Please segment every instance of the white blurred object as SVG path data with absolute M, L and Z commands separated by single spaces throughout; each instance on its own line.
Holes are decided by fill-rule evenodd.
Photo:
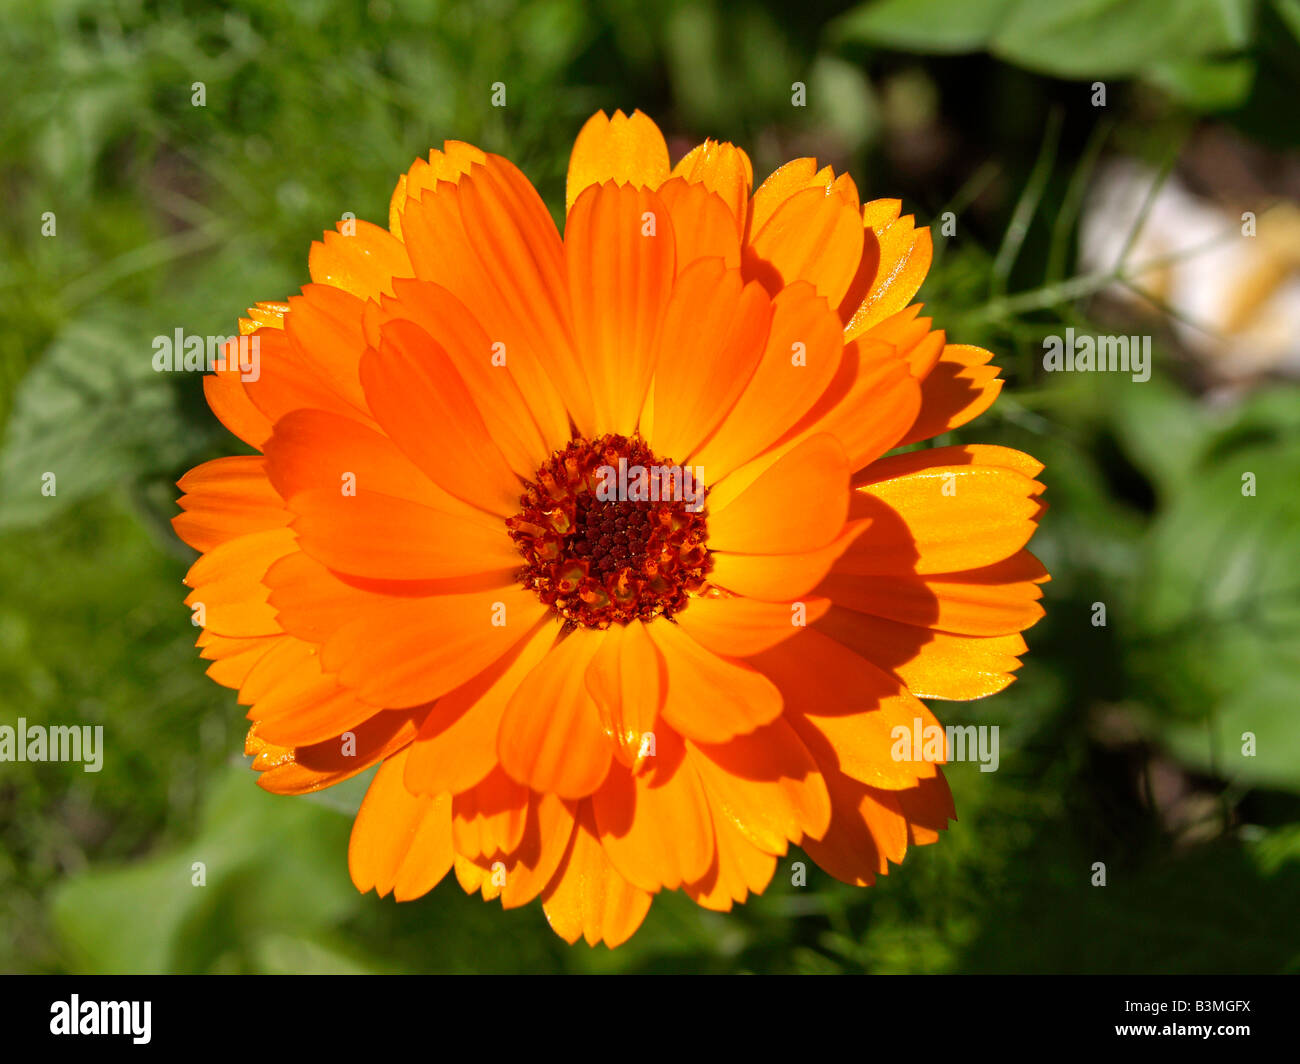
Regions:
M 1193 195 L 1173 176 L 1160 188 L 1125 259 L 1125 274 L 1132 282 L 1171 309 L 1170 324 L 1180 341 L 1220 380 L 1234 383 L 1272 371 L 1300 377 L 1300 210 L 1291 202 L 1232 210 Z M 1083 273 L 1105 272 L 1116 266 L 1157 175 L 1136 162 L 1122 161 L 1107 167 L 1088 198 L 1080 228 L 1080 259 Z M 1108 287 L 1107 294 L 1151 310 L 1153 305 L 1122 284 Z M 1245 210 L 1256 210 L 1255 236 L 1246 236 Z

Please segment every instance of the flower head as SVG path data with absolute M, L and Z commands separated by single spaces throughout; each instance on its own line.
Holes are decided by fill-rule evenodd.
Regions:
M 1010 684 L 1047 574 L 1025 548 L 1040 511 L 1039 462 L 1003 447 L 964 446 L 886 453 L 962 425 L 990 406 L 1001 385 L 987 351 L 950 343 L 911 302 L 930 264 L 930 238 L 891 199 L 862 203 L 851 179 L 802 158 L 782 166 L 755 190 L 748 156 L 734 145 L 706 141 L 672 167 L 662 134 L 644 114 L 594 115 L 578 136 L 569 167 L 563 238 L 534 188 L 508 160 L 453 141 L 398 179 L 387 228 L 349 220 L 310 249 L 311 284 L 285 302 L 257 304 L 240 327 L 259 339 L 260 373 L 247 380 L 233 361 L 204 380 L 213 413 L 257 454 L 210 461 L 185 475 L 177 533 L 203 554 L 188 575 L 209 673 L 250 707 L 247 749 L 268 791 L 310 793 L 378 765 L 354 827 L 348 861 L 357 888 L 414 899 L 453 871 L 463 887 L 512 908 L 537 899 L 562 937 L 618 945 L 637 929 L 657 891 L 682 889 L 703 907 L 724 910 L 765 888 L 792 843 L 838 879 L 868 885 L 912 845 L 932 842 L 954 813 L 937 758 L 896 758 L 895 730 L 938 726 L 920 697 L 971 700 Z

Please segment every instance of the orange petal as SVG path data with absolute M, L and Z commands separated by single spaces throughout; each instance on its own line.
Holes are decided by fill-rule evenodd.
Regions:
M 302 294 L 288 299 L 289 310 L 284 317 L 284 334 L 292 350 L 316 381 L 341 403 L 347 404 L 363 417 L 367 417 L 367 407 L 358 376 L 358 364 L 366 346 L 362 325 L 366 303 L 349 292 L 327 285 L 309 284 L 302 289 Z M 258 386 L 265 381 L 265 369 L 276 370 L 274 359 L 263 359 L 264 380 L 250 386 L 254 401 L 275 418 L 283 411 L 273 412 L 259 400 Z M 311 381 L 294 380 L 295 389 L 307 389 Z
M 279 329 L 284 329 L 284 316 L 289 310 L 288 303 L 276 302 L 258 301 L 254 306 L 247 309 L 248 318 L 239 318 L 240 335 L 249 335 L 264 327 Z
M 860 714 L 876 709 L 881 700 L 897 690 L 897 683 L 841 643 L 815 628 L 801 630 L 795 637 L 751 658 L 750 665 L 767 675 L 781 690 L 788 710 L 793 713 L 847 713 Z
M 862 213 L 864 224 L 875 231 L 883 231 L 899 219 L 902 207 L 902 201 L 898 199 L 875 199 L 862 205 Z
M 668 209 L 672 222 L 676 252 L 676 268 L 678 273 L 700 258 L 718 257 L 731 269 L 738 269 L 741 263 L 740 231 L 736 219 L 722 198 L 702 184 L 691 183 L 679 176 L 664 183 L 658 190 L 659 197 Z
M 297 410 L 314 409 L 339 414 L 367 425 L 373 424 L 357 383 L 356 400 L 344 396 L 322 372 L 317 361 L 308 357 L 292 344 L 283 331 L 265 330 L 255 335 L 260 344 L 260 375 L 243 385 L 244 391 L 255 407 L 272 423 Z M 353 371 L 364 349 L 360 345 L 355 352 L 349 351 L 353 339 L 341 336 L 333 342 L 353 360 Z
M 344 387 L 322 371 L 322 362 L 345 365 L 359 360 L 362 350 L 360 337 L 343 332 L 328 341 L 317 354 L 308 353 L 288 339 L 287 330 L 264 329 L 257 332 L 247 341 L 258 346 L 248 354 L 256 368 L 248 371 L 247 379 L 241 378 L 238 371 L 217 374 L 217 380 L 242 382 L 242 390 L 258 413 L 272 423 L 293 410 L 311 408 L 334 411 L 361 421 L 369 421 L 363 397 L 342 394 Z M 349 300 L 353 297 L 326 286 L 309 286 L 316 291 L 336 292 Z
M 932 258 L 932 243 L 929 228 L 916 229 L 911 215 L 898 218 L 899 201 L 875 201 L 863 207 L 862 221 L 874 235 L 879 246 L 879 266 L 872 287 L 846 326 L 846 339 L 857 337 L 875 324 L 902 310 L 914 297 L 928 273 Z
M 771 318 L 771 303 L 760 285 L 745 284 L 738 271 L 726 269 L 720 259 L 698 260 L 678 277 L 661 323 L 653 391 L 654 421 L 647 438 L 658 455 L 681 462 L 716 427 L 745 389 L 762 356 Z
M 368 352 L 361 364 L 361 377 L 370 409 L 388 436 L 435 483 L 457 498 L 504 519 L 518 511 L 521 482 L 513 473 L 478 412 L 472 396 L 445 350 L 417 325 L 401 320 L 384 324 L 379 349 Z
M 908 822 L 909 842 L 914 845 L 924 845 L 938 841 L 939 832 L 946 829 L 949 821 L 957 819 L 950 789 L 941 771 L 932 778 L 921 781 L 917 787 L 896 793 L 900 808 Z
M 332 286 L 347 291 L 364 300 L 377 299 L 381 293 L 392 294 L 393 278 L 412 276 L 412 267 L 402 242 L 385 230 L 364 220 L 346 220 L 336 223 L 337 232 L 325 232 L 323 242 L 312 242 L 308 260 L 309 270 L 313 282 Z
M 750 382 L 718 428 L 691 459 L 703 467 L 708 482 L 718 482 L 743 463 L 761 454 L 807 413 L 827 389 L 842 359 L 842 332 L 838 317 L 805 281 L 782 290 L 773 301 L 773 317 L 763 356 Z
M 512 777 L 538 791 L 553 792 L 565 798 L 581 798 L 594 792 L 603 781 L 611 765 L 614 743 L 603 731 L 598 708 L 585 686 L 585 674 L 606 633 L 579 628 L 560 641 L 525 678 L 506 707 L 499 730 L 498 752 L 502 766 Z
M 1005 449 L 972 445 L 924 450 L 885 458 L 866 470 L 871 481 L 855 490 L 850 509 L 850 521 L 869 520 L 871 525 L 849 547 L 835 567 L 836 572 L 858 574 L 931 574 L 963 571 L 997 563 L 1021 549 L 1033 533 L 1044 506 L 1037 500 L 1045 486 L 1030 478 L 1042 467 L 1027 456 Z
M 818 586 L 854 538 L 864 530 L 862 525 L 849 527 L 827 546 L 810 552 L 795 554 L 743 554 L 719 551 L 712 554 L 713 566 L 709 574 L 709 583 L 737 595 L 773 602 L 789 602 L 807 594 Z
M 345 582 L 321 563 L 300 551 L 293 551 L 272 564 L 262 581 L 271 589 L 268 600 L 285 632 L 305 641 L 320 644 L 353 620 L 358 614 L 387 599 L 374 587 L 361 587 Z
M 666 728 L 656 736 L 656 754 L 648 760 L 644 771 L 634 773 L 617 766 L 590 800 L 603 849 L 616 869 L 633 885 L 652 892 L 664 887 L 674 890 L 685 882 L 696 881 L 708 871 L 714 855 L 714 836 L 708 800 L 694 765 L 686 760 L 682 739 Z
M 728 818 L 745 838 L 768 854 L 785 854 L 789 842 L 798 842 L 805 835 L 817 837 L 825 831 L 832 811 L 823 777 L 807 748 L 787 722 L 779 718 L 755 732 L 719 745 L 705 746 L 688 742 L 688 756 L 698 770 L 706 790 L 715 822 Z
M 761 674 L 741 662 L 722 657 L 706 649 L 674 624 L 658 621 L 650 623 L 647 630 L 659 649 L 666 667 L 667 681 L 662 716 L 670 726 L 689 738 L 702 742 L 723 742 L 736 735 L 750 732 L 780 715 L 782 707 L 781 692 Z
M 667 669 L 645 625 L 638 619 L 623 625 L 614 625 L 609 629 L 586 671 L 586 686 L 589 694 L 596 702 L 605 731 L 615 742 L 615 756 L 627 767 L 638 767 L 645 755 L 643 738 L 653 732 L 663 701 L 668 679 Z
M 479 783 L 497 764 L 497 736 L 506 706 L 524 678 L 554 646 L 557 628 L 544 620 L 531 635 L 487 669 L 461 687 L 440 699 L 423 723 L 408 762 L 406 785 L 413 793 L 459 793 Z
M 845 548 L 838 540 L 820 550 L 798 554 L 742 554 L 719 551 L 713 554 L 713 566 L 708 576 L 711 584 L 739 596 L 755 598 L 770 602 L 788 602 L 810 591 L 821 582 Z
M 476 785 L 454 796 L 452 826 L 454 849 L 464 857 L 492 859 L 513 852 L 523 839 L 529 805 L 529 789 L 512 780 L 498 767 Z
M 375 319 L 376 334 L 368 337 L 373 343 L 381 337 L 383 320 L 404 319 L 416 324 L 437 341 L 451 360 L 473 398 L 474 405 L 513 470 L 529 479 L 550 453 L 505 349 L 493 349 L 493 340 L 469 310 L 451 292 L 437 284 L 419 280 L 399 280 L 395 285 L 396 297 L 381 301 L 383 316 Z
M 857 269 L 837 307 L 837 318 L 841 323 L 842 328 L 848 324 L 864 299 L 869 293 L 878 273 L 880 254 L 879 244 L 870 229 L 865 229 L 864 234 L 863 250 Z
M 383 606 L 445 596 L 514 589 L 516 585 L 510 573 L 481 575 L 444 580 L 420 581 L 390 581 L 370 580 L 338 574 L 298 550 L 271 564 L 262 582 L 272 590 L 268 601 L 276 612 L 276 619 L 285 632 L 311 643 L 322 645 L 361 615 Z M 493 605 L 493 618 L 501 625 L 509 622 L 504 601 Z
M 295 516 L 292 526 L 304 551 L 332 569 L 360 577 L 416 580 L 505 571 L 518 564 L 518 556 L 503 524 L 496 530 L 470 519 L 359 487 L 355 496 L 342 496 L 337 489 L 308 490 L 295 495 L 288 505 Z
M 918 778 L 933 776 L 935 769 L 932 762 L 893 758 L 895 728 L 905 727 L 910 735 L 918 719 L 924 737 L 924 727 L 938 724 L 930 711 L 895 678 L 820 631 L 810 630 L 751 661 L 782 690 L 785 700 L 785 717 L 800 734 L 818 764 L 838 769 L 851 777 L 880 788 L 896 789 L 914 786 Z
M 291 637 L 285 637 L 277 648 L 262 659 L 251 671 L 240 691 L 241 701 L 251 702 L 248 717 L 259 722 L 260 733 L 268 742 L 288 747 L 327 741 L 355 728 L 376 715 L 382 707 L 362 701 L 349 689 L 340 685 L 336 677 L 323 672 L 316 647 Z
M 990 365 L 991 353 L 981 348 L 964 345 L 945 345 L 938 361 L 921 383 L 921 409 L 913 426 L 900 443 L 904 445 L 925 440 L 957 428 L 978 416 L 990 407 L 1003 386 L 998 367 Z
M 276 794 L 295 795 L 315 792 L 350 778 L 409 745 L 416 736 L 425 708 L 419 707 L 409 710 L 382 711 L 345 734 L 318 743 L 292 747 L 281 747 L 270 743 L 260 735 L 258 722 L 251 725 L 245 744 L 245 754 L 254 757 L 252 768 L 260 773 L 257 782 L 263 789 Z
M 405 750 L 386 760 L 372 781 L 354 822 L 348 853 L 349 870 L 354 884 L 362 893 L 374 888 L 381 898 L 392 891 L 398 901 L 415 898 L 431 890 L 452 867 L 451 797 L 413 796 L 402 787 Z
M 462 685 L 509 651 L 519 640 L 531 632 L 546 610 L 531 591 L 518 587 L 421 598 L 375 597 L 375 602 L 330 636 L 321 649 L 322 665 L 365 700 L 389 708 L 401 708 L 431 701 Z
M 589 186 L 610 181 L 655 190 L 669 175 L 669 158 L 666 142 L 654 121 L 637 109 L 630 117 L 618 109 L 611 119 L 601 110 L 586 122 L 576 138 L 569 163 L 566 187 L 566 210 L 571 210 L 581 195 Z
M 280 641 L 280 635 L 245 638 L 218 636 L 209 631 L 204 631 L 200 638 L 209 637 L 220 645 L 205 646 L 201 654 L 203 658 L 213 660 L 213 664 L 206 670 L 206 674 L 216 682 L 233 690 L 242 686 L 251 670 L 270 649 Z
M 833 575 L 817 589 L 840 606 L 909 624 L 961 634 L 984 636 L 1004 635 L 1028 629 L 1044 615 L 1038 601 L 1043 594 L 1035 579 L 1015 580 L 1018 554 L 1007 560 L 988 567 L 933 577 Z
M 808 552 L 828 545 L 843 528 L 848 511 L 850 472 L 841 442 L 829 434 L 809 438 L 785 454 L 757 478 L 740 495 L 709 515 L 708 542 L 710 549 L 752 554 L 779 554 Z
M 724 598 L 703 598 L 692 599 L 690 606 L 675 617 L 680 629 L 707 648 L 718 654 L 731 657 L 748 657 L 759 653 L 795 635 L 824 614 L 831 604 L 828 599 L 814 598 L 792 603 L 769 603 L 740 597 Z
M 864 346 L 871 347 L 881 343 L 891 346 L 897 356 L 905 360 L 912 375 L 921 381 L 931 372 L 941 355 L 946 335 L 941 331 L 932 331 L 932 318 L 919 316 L 922 307 L 915 303 L 872 327 L 861 339 Z
M 818 623 L 818 628 L 880 667 L 894 673 L 917 697 L 967 701 L 999 692 L 1011 683 L 1027 645 L 1019 634 L 989 637 L 963 636 L 904 624 L 834 607 Z
M 436 190 L 408 200 L 402 222 L 405 242 L 418 278 L 438 284 L 453 294 L 485 329 L 527 398 L 550 453 L 570 439 L 569 412 L 585 431 L 591 420 L 590 396 L 573 351 L 562 244 L 548 210 L 527 179 L 505 159 L 489 154 L 455 185 L 439 184 Z
M 675 268 L 674 232 L 667 206 L 653 191 L 607 183 L 589 186 L 572 206 L 566 227 L 565 250 L 577 353 L 592 392 L 596 430 L 630 435 L 635 429 L 654 367 L 654 342 L 672 287 Z
M 889 861 L 900 863 L 908 845 L 908 827 L 895 792 L 876 790 L 859 783 L 838 772 L 828 771 L 825 778 L 834 809 L 829 828 L 823 837 L 807 839 L 802 844 L 805 851 L 821 868 L 836 878 L 853 885 L 870 886 L 878 873 L 887 873 Z
M 312 647 L 297 638 L 282 636 L 277 638 L 271 649 L 251 672 L 239 691 L 240 704 L 251 705 L 282 682 L 291 678 L 304 660 L 312 654 Z
M 514 853 L 504 859 L 506 881 L 500 893 L 503 908 L 508 909 L 527 904 L 540 894 L 551 881 L 567 851 L 574 827 L 574 804 L 552 794 L 540 795 L 534 793 L 530 799 L 529 814 L 523 838 Z
M 797 192 L 778 206 L 760 228 L 751 227 L 751 236 L 744 253 L 745 277 L 759 280 L 773 293 L 799 280 L 809 281 L 830 306 L 837 307 L 857 275 L 864 255 L 875 251 L 868 243 L 855 206 L 822 188 L 810 187 Z
M 597 835 L 589 802 L 583 802 L 568 849 L 554 878 L 543 894 L 543 908 L 552 929 L 568 942 L 574 943 L 581 935 L 591 947 L 602 941 L 612 949 L 627 940 L 641 924 L 650 906 L 652 895 L 631 885 L 616 871 L 606 855 Z
M 409 198 L 419 199 L 425 192 L 436 189 L 438 182 L 456 183 L 475 164 L 483 164 L 487 158 L 481 150 L 465 142 L 445 141 L 443 150 L 431 149 L 427 160 L 418 158 L 406 173 L 400 176 L 390 200 L 389 219 L 391 232 L 399 240 L 403 238 L 402 219 Z
M 929 744 L 932 737 L 942 734 L 942 727 L 925 704 L 906 692 L 899 683 L 881 673 L 881 685 L 888 685 L 893 693 L 881 696 L 877 708 L 864 713 L 815 715 L 791 714 L 788 718 L 820 766 L 836 768 L 850 778 L 883 790 L 900 790 L 914 787 L 919 780 L 933 777 L 947 757 L 946 743 L 941 742 L 936 752 Z
M 753 181 L 752 165 L 746 152 L 730 143 L 707 139 L 686 153 L 673 169 L 673 177 L 681 178 L 690 183 L 699 185 L 718 196 L 728 208 L 738 232 L 742 231 L 747 219 L 749 194 Z
M 284 526 L 291 518 L 267 477 L 264 460 L 258 456 L 235 456 L 212 460 L 189 470 L 177 484 L 185 493 L 177 502 L 185 512 L 171 520 L 178 536 L 197 550 L 206 551 L 239 536 Z
M 306 490 L 318 490 L 351 499 L 356 496 L 343 493 L 359 488 L 403 499 L 488 526 L 501 523 L 439 488 L 383 434 L 352 419 L 323 410 L 305 409 L 292 412 L 278 420 L 272 438 L 265 443 L 267 475 L 277 492 L 287 500 Z
M 806 157 L 789 161 L 772 173 L 755 191 L 751 205 L 749 231 L 751 236 L 760 231 L 777 210 L 796 194 L 809 189 L 817 189 L 827 196 L 833 196 L 857 212 L 860 203 L 856 187 L 849 175 L 844 174 L 837 178 L 829 165 L 818 170 L 815 159 Z
M 203 627 L 221 635 L 244 637 L 275 635 L 282 631 L 268 602 L 269 589 L 261 581 L 271 564 L 294 549 L 294 534 L 288 529 L 271 529 L 231 539 L 201 556 L 186 574 L 185 583 L 194 590 L 184 600 L 189 607 L 203 606 Z
M 453 867 L 457 880 L 464 891 L 469 895 L 481 891 L 482 899 L 489 902 L 499 896 L 504 883 L 505 863 L 500 860 L 485 866 L 457 853 L 454 858 Z
M 715 859 L 709 871 L 699 882 L 685 886 L 686 893 L 702 907 L 717 911 L 729 911 L 734 903 L 744 903 L 749 893 L 760 894 L 765 890 L 776 869 L 777 857 L 762 850 L 750 842 L 740 831 L 730 817 L 719 817 L 715 823 Z
M 909 371 L 907 362 L 886 345 L 855 342 L 845 345 L 838 371 L 823 395 L 796 427 L 784 446 L 818 433 L 830 433 L 839 438 L 847 453 L 851 470 L 861 469 L 898 444 L 914 423 L 921 408 L 921 387 Z
M 231 367 L 203 377 L 204 395 L 213 414 L 234 435 L 251 446 L 260 449 L 263 443 L 271 434 L 272 422 L 252 401 L 247 394 L 238 369 Z

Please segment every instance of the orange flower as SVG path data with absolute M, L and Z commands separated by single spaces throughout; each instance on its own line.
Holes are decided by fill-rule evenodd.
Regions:
M 312 283 L 286 302 L 257 304 L 240 328 L 259 339 L 260 371 L 243 379 L 233 360 L 203 382 L 214 414 L 259 454 L 211 461 L 185 475 L 177 533 L 203 554 L 187 576 L 209 674 L 251 707 L 247 747 L 266 790 L 294 795 L 329 786 L 379 763 L 354 827 L 348 862 L 358 889 L 415 899 L 453 870 L 463 887 L 513 908 L 537 898 L 561 937 L 618 945 L 638 928 L 656 891 L 681 889 L 702 906 L 721 911 L 765 888 L 792 842 L 836 878 L 865 886 L 914 844 L 932 843 L 954 812 L 936 760 L 895 760 L 893 730 L 937 724 L 919 698 L 978 699 L 1010 684 L 1048 574 L 1025 549 L 1041 509 L 1037 461 L 999 446 L 957 446 L 884 455 L 967 422 L 991 405 L 1001 385 L 987 351 L 948 343 L 910 303 L 931 263 L 930 237 L 891 201 L 861 203 L 852 180 L 803 158 L 784 165 L 753 192 L 749 158 L 733 145 L 706 141 L 672 167 L 661 132 L 641 113 L 594 116 L 579 134 L 570 162 L 564 239 L 528 180 L 505 159 L 453 141 L 398 179 L 387 229 L 345 221 L 309 254 Z M 632 485 L 638 467 L 668 471 L 649 500 Z M 684 467 L 708 487 L 702 507 Z

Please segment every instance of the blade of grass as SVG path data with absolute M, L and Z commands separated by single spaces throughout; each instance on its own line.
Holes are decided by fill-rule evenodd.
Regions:
M 1055 159 L 1063 118 L 1059 108 L 1054 108 L 1049 116 L 1047 127 L 1036 161 L 1012 215 L 994 263 L 991 284 L 991 296 L 995 299 L 1005 294 L 1010 274 L 1025 239 L 1050 176 Z
M 934 218 L 942 220 L 944 214 L 951 212 L 956 217 L 961 215 L 988 187 L 1002 171 L 1002 167 L 996 162 L 986 161 L 967 179 L 952 198 L 935 213 Z M 936 269 L 942 260 L 947 247 L 947 240 L 936 240 L 934 244 L 933 257 L 933 264 Z
M 1140 234 L 1153 207 L 1158 194 L 1171 174 L 1181 148 L 1181 142 L 1169 150 L 1145 196 L 1138 215 L 1130 229 L 1112 271 L 1117 275 L 1121 273 L 1130 253 Z
M 1074 229 L 1087 190 L 1102 150 L 1114 126 L 1114 121 L 1108 117 L 1098 122 L 1090 135 L 1078 165 L 1071 178 L 1059 212 L 1054 220 L 1045 276 L 1047 283 L 1059 282 L 1065 274 L 1065 258 L 1069 243 L 1069 234 Z

